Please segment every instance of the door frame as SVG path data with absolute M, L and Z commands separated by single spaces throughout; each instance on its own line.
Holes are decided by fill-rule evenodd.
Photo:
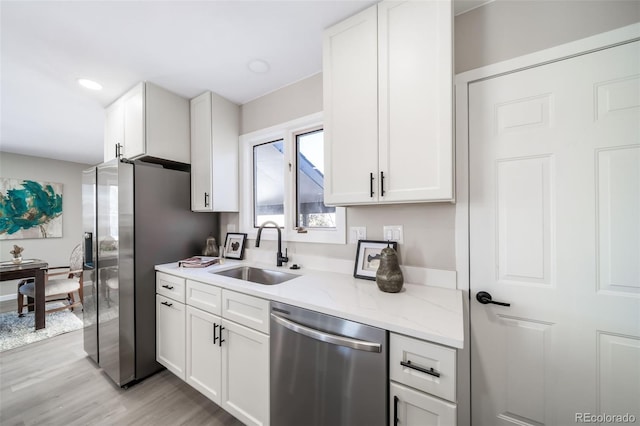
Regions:
M 469 197 L 469 128 L 468 91 L 469 85 L 475 82 L 570 58 L 634 41 L 640 40 L 640 23 L 637 23 L 565 44 L 461 73 L 455 76 L 455 168 L 456 172 L 455 249 L 457 280 L 457 288 L 463 292 L 464 332 L 464 349 L 458 351 L 457 359 L 458 417 L 458 426 L 471 426 L 471 367 L 470 344 L 470 321 L 469 310 L 470 306 Z

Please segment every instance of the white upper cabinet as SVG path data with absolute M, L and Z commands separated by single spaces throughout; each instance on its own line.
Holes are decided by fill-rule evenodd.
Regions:
M 427 2 L 420 1 L 390 2 L 384 1 L 326 30 L 324 36 L 324 74 L 325 150 L 325 204 L 341 205 L 437 201 L 453 201 L 453 110 L 452 7 L 449 1 Z
M 143 82 L 135 86 L 112 104 L 106 109 L 105 132 L 105 151 L 104 160 L 108 161 L 117 157 L 132 159 L 144 157 L 151 157 L 188 164 L 190 160 L 189 105 L 188 100 L 151 83 Z
M 211 92 L 207 92 L 191 100 L 191 153 L 192 211 L 199 211 L 236 212 L 239 207 L 238 143 L 239 139 L 239 106 Z
M 105 162 L 118 157 L 118 153 L 124 142 L 124 125 L 123 102 L 119 99 L 107 107 L 105 111 L 105 128 L 104 132 L 105 136 L 104 142 L 104 160 Z
M 325 153 L 325 204 L 367 203 L 372 201 L 370 179 L 376 179 L 378 166 L 378 119 L 377 68 L 378 64 L 377 41 L 377 10 L 374 6 L 326 30 L 324 35 L 323 50 L 323 70 Z

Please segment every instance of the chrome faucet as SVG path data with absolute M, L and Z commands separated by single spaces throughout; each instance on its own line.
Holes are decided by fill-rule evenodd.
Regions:
M 275 228 L 278 234 L 277 247 L 277 266 L 280 267 L 283 263 L 287 263 L 289 261 L 288 256 L 288 252 L 285 248 L 285 254 L 283 257 L 281 250 L 282 241 L 280 228 L 275 222 L 271 221 L 265 221 L 259 228 L 257 234 L 256 240 L 255 247 L 259 247 L 260 243 L 262 230 L 266 227 L 264 226 L 268 224 L 274 225 L 266 228 Z

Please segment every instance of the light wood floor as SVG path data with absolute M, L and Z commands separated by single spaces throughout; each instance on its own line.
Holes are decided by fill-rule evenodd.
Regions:
M 125 390 L 116 387 L 95 363 L 87 358 L 83 349 L 82 329 L 18 348 L 0 353 L 0 422 L 1 426 L 18 425 L 151 425 L 157 426 L 170 425 L 243 425 L 239 421 L 172 374 L 165 370 Z

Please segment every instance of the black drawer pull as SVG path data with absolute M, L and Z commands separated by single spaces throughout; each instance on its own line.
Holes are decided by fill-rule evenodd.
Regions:
M 175 287 L 168 285 L 162 285 L 162 287 L 167 289 L 171 290 Z
M 372 173 L 370 173 L 370 196 L 372 199 L 374 195 L 373 184 L 374 178 L 374 174 Z
M 401 361 L 400 363 L 402 366 L 410 368 L 435 377 L 440 377 L 440 373 L 435 370 L 432 368 L 428 369 L 412 364 L 411 361 Z
M 220 325 L 220 329 L 219 342 L 219 346 L 221 347 L 223 342 L 225 341 L 222 337 L 222 331 L 226 328 Z
M 166 306 L 171 307 L 172 305 L 173 304 L 165 301 L 164 301 L 160 303 Z
M 398 406 L 399 400 L 398 396 L 395 396 L 394 394 L 394 410 L 393 414 L 394 420 L 394 426 L 398 426 L 399 419 L 398 418 Z

